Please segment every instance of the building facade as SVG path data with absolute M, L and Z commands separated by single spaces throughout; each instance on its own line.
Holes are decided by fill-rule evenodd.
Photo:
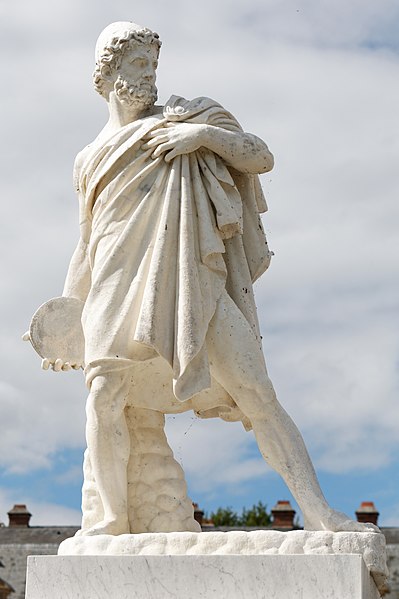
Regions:
M 56 555 L 61 542 L 75 534 L 80 527 L 76 526 L 57 527 L 53 526 L 29 526 L 30 515 L 25 505 L 19 504 L 9 511 L 9 526 L 0 525 L 0 599 L 25 599 L 26 569 L 28 555 Z M 390 577 L 383 599 L 399 599 L 399 528 L 381 528 L 381 529 L 386 538 L 387 544 L 388 566 L 390 573 Z M 279 501 L 272 510 L 273 521 L 270 528 L 274 530 L 288 531 L 297 528 L 294 524 L 295 512 L 288 501 Z M 369 521 L 377 523 L 378 513 L 371 502 L 363 502 L 356 514 L 359 521 Z M 214 527 L 210 521 L 203 521 L 203 513 L 196 505 L 195 516 L 202 526 L 204 532 L 220 530 L 237 530 L 237 527 Z

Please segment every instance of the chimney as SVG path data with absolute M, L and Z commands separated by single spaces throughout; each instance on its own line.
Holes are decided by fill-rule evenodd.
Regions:
M 379 513 L 375 507 L 374 502 L 370 501 L 363 501 L 358 509 L 355 513 L 358 522 L 365 523 L 371 523 L 377 525 Z
M 26 504 L 15 504 L 13 508 L 8 512 L 9 520 L 9 527 L 29 527 L 29 522 L 31 517 L 31 513 L 27 509 Z
M 204 513 L 203 511 L 199 509 L 199 507 L 197 503 L 193 503 L 194 513 L 194 519 L 202 526 L 203 521 Z
M 271 511 L 273 518 L 272 528 L 277 529 L 294 529 L 294 517 L 296 513 L 288 500 L 279 500 Z

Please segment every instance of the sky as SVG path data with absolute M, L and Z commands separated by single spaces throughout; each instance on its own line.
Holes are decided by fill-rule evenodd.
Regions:
M 72 166 L 76 153 L 96 136 L 108 117 L 105 103 L 93 90 L 91 80 L 95 42 L 102 29 L 112 21 L 131 20 L 157 31 L 163 41 L 158 74 L 159 100 L 164 103 L 172 95 L 212 97 L 235 115 L 244 128 L 265 140 L 275 156 L 275 169 L 261 178 L 270 209 L 263 222 L 275 258 L 255 288 L 268 369 L 280 401 L 301 429 L 328 501 L 352 516 L 363 500 L 373 500 L 380 513 L 380 524 L 399 526 L 399 341 L 398 332 L 399 121 L 399 3 L 395 0 L 262 0 L 174 1 L 148 0 L 101 2 L 90 0 L 22 0 L 13 3 L 0 0 L 0 40 L 3 76 L 1 81 L 3 157 L 1 161 L 2 231 L 0 238 L 1 321 L 0 404 L 0 521 L 8 522 L 7 513 L 14 503 L 26 503 L 33 515 L 32 525 L 79 524 L 86 393 L 82 372 L 54 373 L 40 370 L 40 359 L 21 337 L 38 305 L 61 293 L 69 259 L 78 238 L 77 202 L 72 186 Z M 208 513 L 220 506 L 249 507 L 261 500 L 270 508 L 280 499 L 288 499 L 298 509 L 283 481 L 262 461 L 252 434 L 245 432 L 241 424 L 199 420 L 189 413 L 168 418 L 167 433 L 176 458 L 185 470 L 190 496 Z

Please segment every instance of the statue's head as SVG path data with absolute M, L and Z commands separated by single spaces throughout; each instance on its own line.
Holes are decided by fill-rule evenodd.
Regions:
M 129 105 L 151 106 L 157 100 L 157 89 L 155 85 L 156 70 L 161 42 L 157 33 L 131 22 L 114 22 L 104 29 L 98 38 L 95 51 L 96 67 L 93 76 L 94 85 L 97 92 L 108 100 L 111 91 L 115 91 L 120 102 Z

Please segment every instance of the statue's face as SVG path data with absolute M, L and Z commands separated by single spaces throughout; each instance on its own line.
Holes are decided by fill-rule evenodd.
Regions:
M 148 83 L 152 85 L 155 83 L 156 75 L 156 70 L 158 62 L 157 57 L 157 49 L 151 45 L 135 44 L 123 55 L 118 73 L 126 80 L 134 84 Z
M 139 104 L 146 106 L 150 106 L 156 101 L 157 95 L 157 90 L 155 85 L 156 75 L 156 70 L 158 62 L 157 55 L 157 49 L 151 45 L 139 44 L 132 43 L 130 48 L 123 55 L 114 86 L 115 91 L 121 103 L 132 105 Z

